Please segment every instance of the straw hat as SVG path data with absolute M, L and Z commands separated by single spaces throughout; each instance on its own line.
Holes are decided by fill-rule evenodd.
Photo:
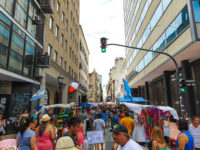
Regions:
M 69 136 L 65 136 L 60 138 L 59 138 L 56 145 L 56 150 L 78 150 L 77 147 L 76 149 L 73 141 Z
M 50 120 L 51 119 L 48 114 L 46 114 L 42 116 L 41 120 L 42 122 L 46 122 Z

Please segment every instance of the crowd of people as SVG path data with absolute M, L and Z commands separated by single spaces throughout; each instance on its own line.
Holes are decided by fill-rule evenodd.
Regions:
M 69 112 L 65 112 L 60 119 L 57 114 L 43 113 L 38 113 L 36 118 L 29 116 L 28 110 L 24 110 L 22 114 L 19 116 L 18 127 L 18 133 L 16 138 L 17 148 L 20 150 L 75 150 L 79 149 L 80 150 L 88 149 L 87 140 L 87 135 L 86 137 L 88 131 L 101 131 L 105 134 L 108 130 L 105 129 L 110 128 L 114 142 L 113 146 L 113 150 L 133 150 L 131 149 L 139 150 L 143 149 L 141 145 L 135 141 L 132 135 L 135 127 L 135 123 L 133 117 L 133 113 L 123 106 L 119 105 L 107 105 L 103 104 L 96 107 L 88 108 L 87 107 L 87 111 L 79 115 L 75 115 Z M 188 121 L 181 119 L 177 121 L 177 126 L 180 132 L 176 141 L 178 150 L 200 150 L 200 121 L 199 117 L 194 117 L 192 123 L 188 126 Z M 163 130 L 158 126 L 154 126 L 151 135 L 151 141 L 152 145 L 150 149 L 155 150 L 167 150 L 169 145 L 167 143 L 164 137 Z M 5 121 L 0 113 L 0 140 L 2 139 L 3 129 L 5 125 Z M 98 143 L 100 144 L 95 144 L 95 150 L 103 150 L 103 143 Z

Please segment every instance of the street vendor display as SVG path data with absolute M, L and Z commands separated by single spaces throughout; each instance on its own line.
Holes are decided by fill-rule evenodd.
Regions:
M 133 131 L 133 136 L 137 142 L 144 142 L 151 139 L 151 133 L 154 126 L 158 126 L 164 131 L 163 127 L 164 125 L 164 120 L 167 120 L 171 115 L 177 120 L 179 119 L 176 110 L 168 106 L 162 106 L 146 105 L 134 104 L 123 102 L 119 104 L 125 105 L 128 109 L 129 109 L 138 115 L 138 120 L 136 123 L 137 127 L 136 125 L 134 132 Z M 170 135 L 169 136 L 170 138 Z

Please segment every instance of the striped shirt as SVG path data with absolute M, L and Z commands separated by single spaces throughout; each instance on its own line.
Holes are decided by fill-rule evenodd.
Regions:
M 191 123 L 189 126 L 189 131 L 192 135 L 194 139 L 195 144 L 195 148 L 200 148 L 200 124 L 196 129 Z

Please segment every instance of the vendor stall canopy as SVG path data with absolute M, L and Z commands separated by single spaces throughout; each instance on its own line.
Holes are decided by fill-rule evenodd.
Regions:
M 161 106 L 149 105 L 145 105 L 135 104 L 124 102 L 119 103 L 126 106 L 130 109 L 130 110 L 138 114 L 139 115 L 141 114 L 142 110 L 142 109 L 149 108 L 156 108 L 163 111 L 164 112 L 165 112 L 169 111 L 174 118 L 174 119 L 178 120 L 179 118 L 176 110 L 175 109 L 168 106 Z

